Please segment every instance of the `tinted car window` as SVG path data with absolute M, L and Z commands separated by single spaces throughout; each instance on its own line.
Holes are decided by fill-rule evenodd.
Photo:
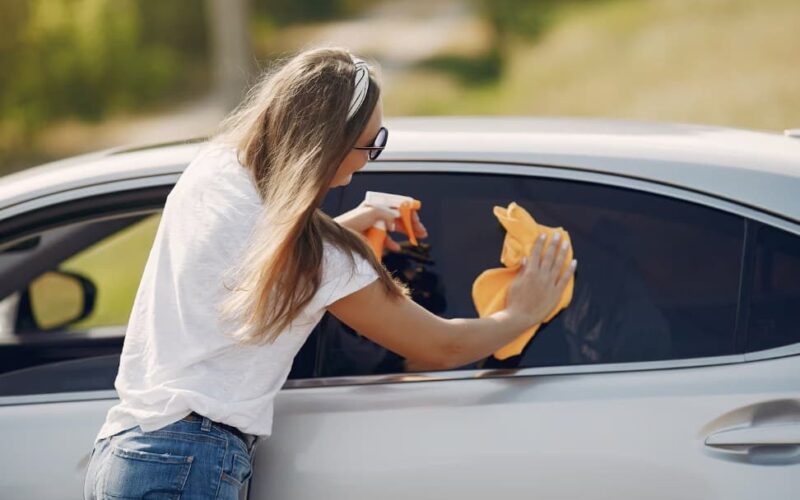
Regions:
M 447 317 L 476 317 L 471 295 L 472 282 L 484 270 L 501 266 L 499 259 L 505 232 L 491 211 L 494 206 L 507 206 L 512 200 L 520 204 L 542 225 L 563 227 L 570 232 L 579 266 L 572 305 L 539 331 L 521 355 L 500 362 L 492 357 L 468 367 L 521 367 L 647 361 L 722 355 L 734 353 L 734 332 L 744 221 L 739 217 L 678 200 L 617 188 L 578 182 L 510 176 L 421 173 L 398 174 L 368 173 L 356 175 L 345 193 L 343 208 L 350 209 L 362 201 L 366 189 L 414 196 L 422 201 L 421 215 L 430 235 L 423 249 L 412 249 L 383 257 L 386 267 L 412 286 L 414 299 L 432 312 Z M 324 334 L 329 346 L 322 361 L 324 375 L 342 375 L 404 370 L 402 359 L 357 336 L 333 319 Z
M 755 255 L 754 272 L 748 326 L 748 351 L 762 350 L 800 342 L 800 237 L 769 226 L 761 226 L 758 231 Z

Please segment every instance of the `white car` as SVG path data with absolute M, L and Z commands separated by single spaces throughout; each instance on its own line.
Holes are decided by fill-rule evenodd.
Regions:
M 579 264 L 572 305 L 539 331 L 521 355 L 500 361 L 492 357 L 457 370 L 410 374 L 400 357 L 360 337 L 328 314 L 308 339 L 276 404 L 274 435 L 258 444 L 248 495 L 250 499 L 456 499 L 518 498 L 575 499 L 796 499 L 800 493 L 800 139 L 776 134 L 702 126 L 592 120 L 505 118 L 387 119 L 392 141 L 380 160 L 370 164 L 346 187 L 332 190 L 323 207 L 332 216 L 356 206 L 368 189 L 408 195 L 422 201 L 421 215 L 430 235 L 423 246 L 385 255 L 384 264 L 412 286 L 415 301 L 444 317 L 474 317 L 471 283 L 483 270 L 498 267 L 504 233 L 491 208 L 518 202 L 541 223 L 569 230 Z M 166 196 L 201 144 L 195 142 L 97 153 L 23 171 L 0 179 L 0 492 L 3 499 L 79 498 L 93 439 L 116 397 L 113 384 L 128 315 Z

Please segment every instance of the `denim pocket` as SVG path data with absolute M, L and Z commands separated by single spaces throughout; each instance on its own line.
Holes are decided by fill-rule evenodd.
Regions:
M 238 453 L 234 453 L 229 470 L 223 471 L 222 479 L 239 487 L 243 486 L 250 477 L 252 473 L 251 464 L 249 458 Z
M 105 495 L 114 498 L 143 498 L 176 499 L 180 498 L 192 464 L 193 457 L 164 453 L 157 453 L 112 446 L 107 470 L 103 488 Z

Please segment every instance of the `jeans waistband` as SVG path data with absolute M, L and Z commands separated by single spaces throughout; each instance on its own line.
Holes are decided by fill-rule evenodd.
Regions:
M 244 433 L 236 427 L 209 419 L 193 411 L 181 420 L 188 421 L 202 421 L 206 419 L 212 424 L 218 427 L 226 430 L 238 437 L 247 447 L 249 451 L 257 439 L 256 435 Z

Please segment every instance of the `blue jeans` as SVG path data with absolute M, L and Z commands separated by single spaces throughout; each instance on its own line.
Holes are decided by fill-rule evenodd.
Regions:
M 126 499 L 238 499 L 240 492 L 252 473 L 251 464 L 257 437 L 249 444 L 228 430 L 205 417 L 194 421 L 180 420 L 152 432 L 145 432 L 138 426 L 99 440 L 95 443 L 85 477 L 84 496 L 85 500 Z

